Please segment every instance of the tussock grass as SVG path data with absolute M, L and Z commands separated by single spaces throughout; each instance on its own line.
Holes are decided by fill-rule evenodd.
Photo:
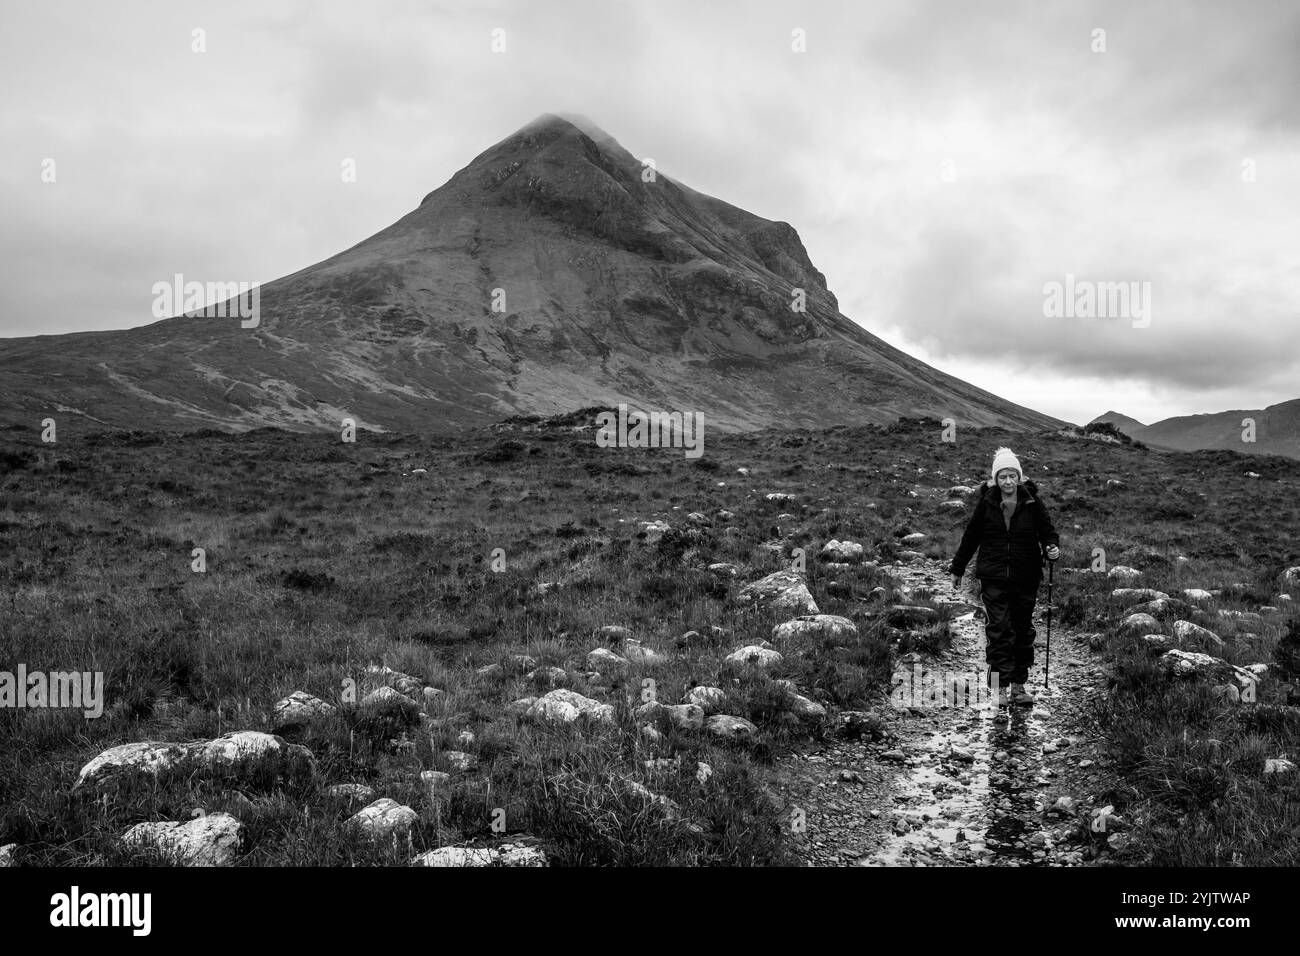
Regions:
M 1045 496 L 1064 539 L 1061 567 L 1088 565 L 1094 547 L 1145 572 L 1140 587 L 1228 586 L 1219 606 L 1252 610 L 1272 599 L 1281 567 L 1296 563 L 1298 465 L 1223 453 L 1177 455 L 1050 436 L 1028 442 L 995 430 L 969 431 L 958 445 L 939 441 L 939 423 L 713 437 L 698 462 L 669 450 L 601 449 L 572 422 L 525 422 L 454 438 L 362 434 L 353 446 L 324 434 L 93 435 L 44 448 L 32 430 L 0 432 L 0 668 L 105 671 L 105 716 L 0 709 L 0 843 L 19 842 L 22 862 L 62 865 L 161 862 L 118 843 L 129 825 L 228 809 L 246 824 L 242 864 L 400 865 L 425 848 L 527 837 L 541 842 L 556 863 L 575 865 L 756 865 L 793 863 L 787 812 L 769 786 L 774 758 L 831 727 L 795 717 L 783 678 L 829 709 L 886 706 L 895 655 L 947 647 L 948 622 L 901 631 L 886 624 L 884 610 L 901 599 L 878 569 L 829 572 L 816 556 L 830 537 L 861 542 L 870 560 L 889 561 L 911 530 L 930 535 L 916 550 L 944 559 L 953 553 L 968 513 L 940 508 L 950 485 L 979 483 L 997 444 L 1012 443 Z M 1109 637 L 1120 609 L 1107 599 L 1113 579 L 1057 574 L 1058 624 L 1105 632 L 1118 677 L 1095 710 L 1132 786 L 1115 801 L 1150 816 L 1155 860 L 1230 863 L 1229 847 L 1247 862 L 1293 862 L 1295 782 L 1259 774 L 1263 759 L 1296 744 L 1292 717 L 1231 704 L 1153 671 L 1145 649 Z M 104 749 L 130 740 L 199 740 L 237 729 L 271 730 L 273 702 L 299 689 L 333 702 L 377 662 L 445 691 L 417 720 L 371 719 L 348 705 L 292 738 L 314 752 L 318 771 L 310 781 L 171 773 L 102 801 L 69 792 L 80 766 Z M 731 649 L 768 639 L 786 615 L 750 610 L 733 601 L 739 586 L 796 561 L 800 550 L 820 610 L 855 621 L 857 639 L 778 645 L 785 660 L 765 673 L 723 663 Z M 647 691 L 672 704 L 697 684 L 723 688 L 726 712 L 755 722 L 756 740 L 724 743 L 669 728 L 651 745 L 631 715 Z M 521 654 L 568 672 L 562 685 L 615 706 L 615 726 L 546 728 L 520 722 L 505 709 L 515 699 L 545 693 L 512 658 Z M 408 844 L 371 846 L 342 825 L 359 806 L 328 796 L 330 785 L 361 782 L 420 813 Z M 619 624 L 667 659 L 604 680 L 588 677 L 584 661 L 605 624 Z M 1271 661 L 1280 633 L 1224 621 L 1229 660 Z M 451 771 L 451 784 L 430 793 L 419 772 Z M 651 542 L 639 523 L 659 518 L 673 529 Z M 453 772 L 449 750 L 469 751 L 477 767 Z M 625 781 L 636 780 L 680 809 L 639 796 Z M 206 548 L 207 573 L 191 572 L 192 548 Z M 707 570 L 722 561 L 742 569 L 735 580 Z M 795 494 L 794 504 L 766 502 L 768 492 Z M 1119 493 L 1104 490 L 1109 476 L 1129 482 Z M 1235 477 L 1249 469 L 1266 477 L 1250 484 Z M 1224 741 L 1213 761 L 1202 739 Z M 696 510 L 710 520 L 697 528 L 685 516 Z

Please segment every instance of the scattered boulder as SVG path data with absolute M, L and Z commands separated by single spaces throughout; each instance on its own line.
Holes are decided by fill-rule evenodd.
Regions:
M 373 688 L 379 686 L 385 686 L 396 690 L 405 695 L 410 696 L 420 695 L 424 686 L 424 682 L 414 676 L 394 670 L 384 665 L 373 665 L 368 665 L 364 673 L 362 684 L 364 688 Z
M 925 533 L 915 532 L 903 536 L 900 540 L 901 543 L 909 545 L 916 545 L 924 541 L 929 537 Z
M 1300 588 L 1300 566 L 1287 568 L 1283 575 L 1283 581 L 1285 586 L 1289 588 Z
M 1131 580 L 1140 576 L 1141 572 L 1131 567 L 1122 565 L 1116 565 L 1107 572 L 1108 576 Z
M 376 841 L 394 839 L 402 835 L 409 835 L 409 830 L 419 819 L 418 814 L 411 808 L 386 797 L 380 798 L 364 808 L 346 821 L 346 826 L 357 831 L 366 838 Z
M 731 653 L 724 658 L 725 662 L 763 667 L 773 666 L 782 662 L 784 656 L 776 651 L 756 645 L 747 645 Z
M 726 694 L 721 688 L 710 686 L 697 686 L 688 691 L 685 697 L 686 703 L 695 705 L 701 709 L 705 715 L 710 715 L 718 712 L 725 702 Z
M 1163 591 L 1147 588 L 1124 588 L 1114 588 L 1111 593 L 1112 598 L 1130 601 L 1145 601 L 1168 600 L 1170 596 Z
M 706 727 L 709 733 L 714 736 L 727 739 L 749 739 L 757 735 L 757 727 L 751 722 L 743 718 L 727 715 L 714 715 L 708 719 Z
M 304 691 L 296 691 L 275 704 L 272 709 L 273 729 L 280 732 L 305 726 L 315 719 L 329 715 L 336 710 L 334 706 Z
M 99 786 L 128 775 L 143 774 L 157 774 L 179 763 L 191 752 L 191 746 L 186 744 L 145 741 L 120 745 L 106 750 L 83 766 L 73 787 L 74 791 L 88 785 Z
M 232 866 L 239 851 L 242 826 L 236 818 L 226 813 L 214 813 L 200 816 L 186 822 L 144 822 L 131 827 L 122 837 L 123 844 L 132 848 L 153 850 L 175 860 L 186 867 Z
M 1119 631 L 1123 634 L 1141 634 L 1160 633 L 1160 624 L 1152 615 L 1144 613 L 1136 613 L 1126 617 L 1119 623 Z
M 412 861 L 412 865 L 431 867 L 545 867 L 549 864 L 546 855 L 541 849 L 521 844 L 504 844 L 496 848 L 442 847 L 422 853 Z
M 765 496 L 766 501 L 777 504 L 792 504 L 795 500 L 795 495 L 786 493 L 770 493 Z
M 776 625 L 773 630 L 773 641 L 826 639 L 831 640 L 849 640 L 856 639 L 858 635 L 857 627 L 852 621 L 841 616 L 821 614 L 803 616 Z
M 1187 588 L 1182 590 L 1183 595 L 1189 600 L 1199 602 L 1212 600 L 1214 596 L 1210 591 L 1199 588 Z
M 701 706 L 695 704 L 688 703 L 684 704 L 663 706 L 663 710 L 672 726 L 681 731 L 699 731 L 704 727 L 705 712 Z
M 544 722 L 553 723 L 572 723 L 583 717 L 596 723 L 612 725 L 614 721 L 614 713 L 612 705 L 604 704 L 570 690 L 556 689 L 539 698 L 532 704 L 527 713 L 531 717 Z
M 597 629 L 595 637 L 612 647 L 634 637 L 629 628 L 621 625 L 606 625 Z
M 12 843 L 0 847 L 0 868 L 3 868 L 16 866 L 16 856 L 18 848 L 18 844 Z
M 1285 758 L 1266 758 L 1264 770 L 1264 774 L 1285 774 L 1290 773 L 1296 770 L 1296 764 L 1290 760 Z
M 820 559 L 825 562 L 853 564 L 863 561 L 864 553 L 863 545 L 855 542 L 832 539 L 824 544 L 819 554 Z
M 373 788 L 362 784 L 354 783 L 341 783 L 330 786 L 326 795 L 331 798 L 359 802 L 365 804 L 372 802 L 375 798 L 375 792 Z
M 802 719 L 815 721 L 825 719 L 827 715 L 826 709 L 822 704 L 818 703 L 803 695 L 796 693 L 791 694 L 791 712 Z
M 1176 620 L 1173 625 L 1174 635 L 1181 641 L 1196 643 L 1213 647 L 1217 649 L 1223 647 L 1225 643 L 1223 639 L 1208 629 L 1189 621 L 1183 620 Z
M 314 770 L 314 757 L 306 747 L 288 743 L 279 736 L 253 731 L 236 731 L 211 740 L 185 743 L 145 742 L 124 744 L 105 751 L 83 766 L 73 789 L 89 786 L 101 787 L 130 775 L 156 774 L 188 760 L 204 770 L 242 770 L 250 772 L 272 765 L 279 774 L 310 773 Z
M 812 615 L 819 614 L 820 610 L 808 590 L 802 575 L 792 571 L 779 571 L 746 585 L 739 593 L 738 600 L 742 603 L 755 603 L 762 607 L 799 614 Z
M 636 661 L 646 664 L 660 663 L 667 659 L 662 654 L 652 649 L 644 647 L 639 641 L 628 639 L 620 648 L 624 657 L 629 661 Z
M 412 721 L 418 718 L 420 711 L 420 704 L 405 694 L 390 686 L 381 686 L 364 697 L 360 703 L 360 710 L 372 715 L 401 717 Z
M 740 570 L 735 564 L 718 562 L 708 565 L 708 571 L 712 574 L 719 576 L 724 576 L 734 578 L 739 575 Z
M 620 673 L 628 668 L 630 662 L 625 658 L 604 647 L 597 647 L 587 654 L 586 665 L 589 670 L 597 671 L 602 674 Z
M 568 682 L 568 674 L 564 669 L 553 666 L 547 666 L 531 670 L 525 677 L 536 686 L 550 688 L 561 686 Z

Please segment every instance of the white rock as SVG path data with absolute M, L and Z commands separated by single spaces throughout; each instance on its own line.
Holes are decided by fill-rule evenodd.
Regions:
M 16 866 L 16 853 L 19 845 L 15 843 L 0 846 L 0 868 L 11 867 Z
M 822 548 L 819 554 L 821 560 L 830 562 L 851 564 L 860 562 L 863 558 L 864 550 L 861 544 L 850 541 L 840 541 L 836 539 L 831 539 Z
M 418 820 L 418 815 L 414 810 L 391 799 L 392 798 L 380 798 L 358 812 L 346 822 L 346 826 L 355 828 L 368 838 L 376 840 L 387 840 L 399 835 L 408 834 L 410 829 Z
M 688 691 L 685 697 L 685 702 L 700 707 L 706 715 L 717 713 L 725 703 L 726 695 L 721 688 L 710 686 L 697 686 Z
M 1109 577 L 1116 577 L 1126 579 L 1133 579 L 1139 577 L 1141 572 L 1134 568 L 1122 565 L 1118 565 L 1113 567 L 1107 572 Z
M 820 610 L 809 592 L 802 576 L 793 571 L 779 571 L 746 585 L 738 594 L 738 600 L 742 603 L 755 603 L 763 607 L 800 614 L 818 614 Z
M 413 865 L 432 867 L 486 867 L 495 866 L 518 867 L 544 867 L 548 865 L 545 853 L 539 849 L 519 844 L 505 844 L 495 848 L 442 847 L 419 855 L 413 861 Z
M 272 708 L 273 725 L 277 731 L 304 726 L 314 719 L 326 716 L 334 712 L 336 707 L 304 691 L 296 691 L 278 702 Z
M 586 665 L 588 669 L 602 673 L 602 674 L 620 672 L 628 667 L 629 661 L 625 658 L 604 647 L 597 647 L 590 651 L 586 658 Z
M 477 765 L 477 757 L 465 752 L 452 750 L 442 753 L 448 763 L 454 770 L 463 772 L 471 770 Z
M 568 682 L 567 672 L 561 668 L 553 666 L 547 666 L 532 670 L 525 677 L 530 681 L 544 687 L 554 687 Z
M 1190 674 L 1226 664 L 1222 659 L 1198 652 L 1191 652 L 1175 649 L 1171 649 L 1160 656 L 1161 664 L 1177 674 Z
M 1212 599 L 1213 595 L 1210 591 L 1199 588 L 1185 588 L 1181 593 L 1190 600 L 1195 601 L 1207 601 Z
M 75 790 L 89 784 L 97 784 L 120 774 L 139 773 L 156 774 L 180 762 L 191 751 L 187 744 L 145 741 L 124 744 L 106 750 L 83 766 L 73 788 Z
M 1146 634 L 1159 632 L 1160 626 L 1158 621 L 1151 614 L 1137 613 L 1128 616 L 1121 621 L 1119 628 L 1122 633 L 1139 633 Z
M 414 676 L 394 670 L 385 665 L 372 665 L 366 667 L 363 679 L 363 685 L 369 687 L 382 685 L 392 688 L 408 696 L 420 695 L 425 683 Z
M 1112 598 L 1134 601 L 1169 600 L 1169 595 L 1162 591 L 1148 588 L 1115 588 L 1111 593 Z
M 792 698 L 792 712 L 803 719 L 814 720 L 824 719 L 827 714 L 826 707 L 802 695 L 795 693 Z
M 909 545 L 919 544 L 927 539 L 929 535 L 919 532 L 915 532 L 904 536 L 900 539 L 901 543 Z
M 756 645 L 748 645 L 738 649 L 725 657 L 724 660 L 731 663 L 746 664 L 761 667 L 767 667 L 781 663 L 783 656 L 779 652 Z
M 773 630 L 773 641 L 826 639 L 847 641 L 856 638 L 858 634 L 856 626 L 852 621 L 841 616 L 818 614 L 802 616 L 776 625 Z
M 1176 620 L 1173 626 L 1174 634 L 1180 641 L 1186 641 L 1207 643 L 1216 648 L 1223 648 L 1225 641 L 1213 632 L 1192 622 L 1184 620 Z
M 747 739 L 757 735 L 757 727 L 746 719 L 728 715 L 714 715 L 707 720 L 707 728 L 710 734 L 719 737 L 731 739 Z
M 145 822 L 133 826 L 123 835 L 122 842 L 129 847 L 154 850 L 186 866 L 227 866 L 233 863 L 238 853 L 242 826 L 236 818 L 226 813 L 212 813 L 184 822 Z
M 623 655 L 628 661 L 637 661 L 643 663 L 659 663 L 667 659 L 658 652 L 643 646 L 639 641 L 626 640 L 621 647 Z
M 612 705 L 604 704 L 568 689 L 557 689 L 549 692 L 535 702 L 529 710 L 530 715 L 543 721 L 557 723 L 573 723 L 581 716 L 598 723 L 610 725 L 614 723 L 614 713 Z
M 1290 773 L 1296 769 L 1296 765 L 1288 759 L 1282 758 L 1266 758 L 1264 771 L 1266 774 L 1279 773 Z
M 365 696 L 360 703 L 360 708 L 371 713 L 378 714 L 404 715 L 408 717 L 413 717 L 420 712 L 420 705 L 405 694 L 390 686 L 381 686 Z
M 326 793 L 331 798 L 372 802 L 375 797 L 374 789 L 366 785 L 355 783 L 339 783 L 331 786 Z
M 667 715 L 670 722 L 676 729 L 686 731 L 697 731 L 703 728 L 705 713 L 702 707 L 698 705 L 688 703 L 686 704 L 664 706 L 663 710 Z

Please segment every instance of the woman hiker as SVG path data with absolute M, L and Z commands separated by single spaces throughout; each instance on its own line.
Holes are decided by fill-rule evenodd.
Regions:
M 1034 659 L 1035 632 L 1031 619 L 1042 575 L 1042 551 L 1051 562 L 1059 557 L 1059 537 L 1033 482 L 1024 480 L 1020 462 L 1009 448 L 1001 447 L 995 453 L 989 481 L 982 489 L 949 569 L 959 590 L 967 564 L 978 547 L 976 570 L 986 614 L 986 654 L 990 686 L 996 688 L 996 705 L 1032 705 L 1036 699 L 1024 686 Z

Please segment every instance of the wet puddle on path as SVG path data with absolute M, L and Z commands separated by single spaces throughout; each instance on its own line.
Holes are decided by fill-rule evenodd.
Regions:
M 1031 706 L 1004 707 L 1000 715 L 982 699 L 961 705 L 912 707 L 895 711 L 888 730 L 898 738 L 887 743 L 834 740 L 791 761 L 790 801 L 802 812 L 807 825 L 806 858 L 811 865 L 927 866 L 1078 865 L 1084 861 L 1070 814 L 1044 814 L 1063 787 L 1057 771 L 1065 752 L 1076 763 L 1083 737 L 1064 737 L 1066 699 L 1078 700 L 1100 678 L 1101 667 L 1053 622 L 1050 688 L 1043 689 L 1044 626 L 1037 618 L 1045 609 L 1045 588 L 1036 607 L 1037 648 L 1028 686 L 1039 701 Z M 943 654 L 923 659 L 922 667 L 937 673 L 976 673 L 984 664 L 982 616 L 969 609 L 951 623 L 952 645 Z M 953 590 L 935 561 L 888 567 L 903 595 L 925 588 L 937 602 L 973 604 Z M 901 668 L 915 667 L 921 660 L 899 662 Z

